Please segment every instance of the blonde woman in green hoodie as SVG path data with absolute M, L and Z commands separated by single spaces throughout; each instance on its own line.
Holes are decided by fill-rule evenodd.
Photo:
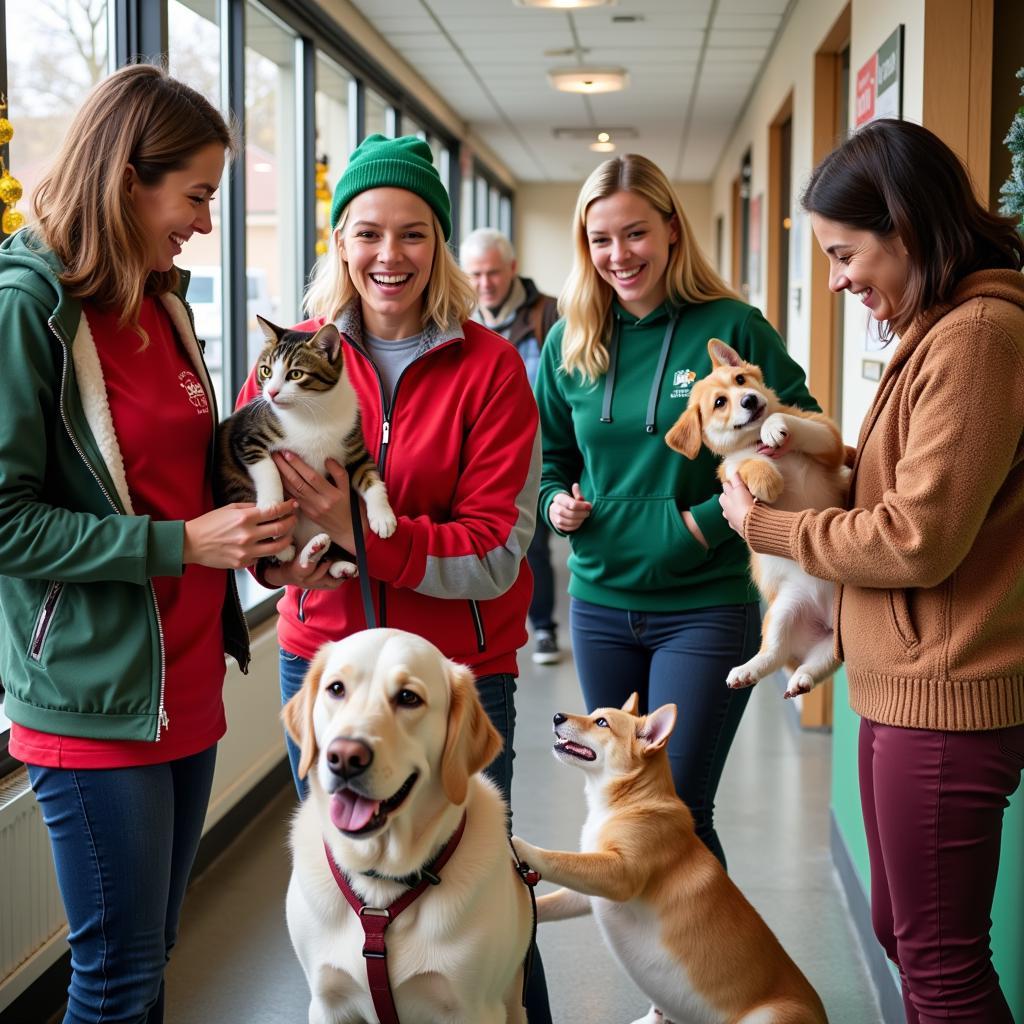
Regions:
M 741 301 L 720 278 L 696 245 L 689 223 L 663 171 L 643 156 L 626 155 L 603 162 L 583 184 L 574 215 L 575 264 L 558 303 L 563 317 L 545 340 L 536 387 L 544 450 L 539 512 L 552 529 L 570 540 L 571 641 L 587 708 L 621 705 L 633 690 L 639 690 L 642 713 L 665 702 L 677 703 L 681 715 L 668 749 L 677 791 L 694 815 L 697 833 L 724 865 L 726 859 L 713 822 L 714 797 L 728 751 L 751 691 L 730 691 L 725 682 L 729 668 L 746 660 L 759 647 L 760 623 L 757 594 L 749 578 L 747 549 L 720 515 L 715 459 L 706 449 L 691 463 L 669 449 L 662 438 L 686 406 L 692 383 L 710 371 L 707 340 L 718 336 L 764 370 L 766 381 L 786 402 L 816 411 L 799 366 L 789 357 L 779 336 L 755 308 Z

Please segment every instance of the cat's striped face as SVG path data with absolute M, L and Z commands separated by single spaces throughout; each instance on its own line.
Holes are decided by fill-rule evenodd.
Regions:
M 339 332 L 333 323 L 326 324 L 316 332 L 299 332 L 279 328 L 259 318 L 268 339 L 257 363 L 256 376 L 264 397 L 277 409 L 312 399 L 334 388 L 343 372 L 343 359 Z

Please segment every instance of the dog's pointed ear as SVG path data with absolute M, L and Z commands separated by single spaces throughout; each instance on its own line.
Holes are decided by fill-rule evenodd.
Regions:
M 665 440 L 668 446 L 691 460 L 696 459 L 702 444 L 702 423 L 699 403 L 695 403 L 686 410 L 669 430 L 665 436 Z
M 502 738 L 487 716 L 477 694 L 473 672 L 468 668 L 447 659 L 447 670 L 450 692 L 447 731 L 441 766 L 441 781 L 446 795 L 453 804 L 460 805 L 466 801 L 469 778 L 489 765 L 502 749 Z
M 708 351 L 711 358 L 713 368 L 724 366 L 741 366 L 744 362 L 738 353 L 726 343 L 719 339 L 713 338 L 708 341 Z
M 313 710 L 321 679 L 327 660 L 327 650 L 326 646 L 319 650 L 310 665 L 300 689 L 282 708 L 281 716 L 288 734 L 300 749 L 300 756 L 297 772 L 299 778 L 304 779 L 309 773 L 316 759 L 318 752 L 313 721 Z
M 622 711 L 635 716 L 638 714 L 639 700 L 638 692 L 634 691 L 626 700 L 622 706 Z
M 677 715 L 677 709 L 675 704 L 666 704 L 653 711 L 646 717 L 637 733 L 638 738 L 646 744 L 646 753 L 653 753 L 665 746 L 673 730 Z

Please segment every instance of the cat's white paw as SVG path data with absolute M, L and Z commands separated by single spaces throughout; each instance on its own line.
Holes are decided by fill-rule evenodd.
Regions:
M 377 536 L 386 539 L 393 534 L 397 526 L 397 519 L 388 501 L 383 484 L 371 489 L 366 496 L 366 505 L 367 517 L 370 527 Z
M 769 416 L 762 425 L 760 436 L 762 443 L 774 448 L 782 447 L 789 434 L 783 414 L 777 413 Z
M 328 534 L 322 532 L 310 539 L 303 548 L 299 556 L 300 565 L 304 568 L 317 564 L 330 545 L 330 538 Z
M 358 568 L 356 564 L 345 560 L 333 561 L 329 570 L 329 575 L 336 579 L 350 579 L 358 576 Z
M 281 564 L 291 562 L 295 556 L 295 549 L 294 545 L 290 545 L 275 556 L 276 561 Z
M 749 662 L 745 664 L 734 668 L 729 673 L 727 677 L 727 686 L 734 689 L 750 687 L 757 683 L 760 677 Z

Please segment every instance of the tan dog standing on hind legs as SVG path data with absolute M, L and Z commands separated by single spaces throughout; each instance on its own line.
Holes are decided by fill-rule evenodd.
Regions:
M 636 717 L 637 699 L 635 692 L 621 709 L 600 709 L 589 716 L 555 714 L 555 757 L 584 770 L 588 810 L 579 853 L 549 851 L 514 838 L 518 854 L 546 880 L 565 887 L 538 900 L 538 917 L 543 923 L 593 912 L 605 941 L 628 974 L 655 1006 L 640 1024 L 828 1024 L 820 998 L 770 930 L 695 833 L 691 814 L 676 794 L 665 748 L 677 718 L 675 705 L 664 705 L 646 717 Z
M 694 385 L 686 410 L 666 435 L 666 444 L 690 459 L 696 458 L 702 443 L 723 459 L 717 473 L 723 482 L 738 474 L 757 500 L 788 511 L 844 506 L 849 474 L 845 467 L 845 448 L 838 428 L 825 416 L 781 404 L 772 390 L 765 385 L 760 368 L 746 362 L 726 343 L 713 338 L 708 345 L 713 371 Z M 834 584 L 810 576 L 793 560 L 751 552 L 751 574 L 769 608 L 763 621 L 761 650 L 747 662 L 730 670 L 726 683 L 733 688 L 750 686 L 786 665 L 791 673 L 784 695 L 788 698 L 808 691 L 835 671 L 833 620 Z M 785 453 L 773 459 L 767 452 L 782 448 Z

